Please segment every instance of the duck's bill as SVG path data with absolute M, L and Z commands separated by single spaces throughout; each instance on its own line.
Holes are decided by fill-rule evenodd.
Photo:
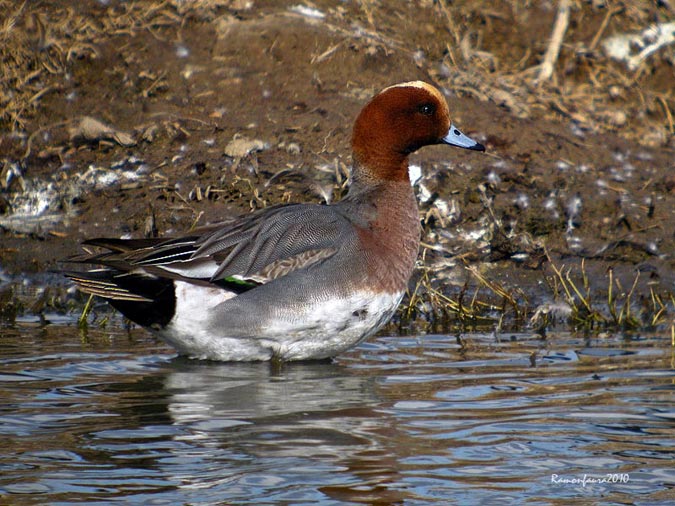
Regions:
M 442 138 L 442 142 L 446 144 L 472 150 L 481 151 L 485 151 L 485 147 L 481 144 L 475 141 L 463 133 L 452 124 L 446 136 Z

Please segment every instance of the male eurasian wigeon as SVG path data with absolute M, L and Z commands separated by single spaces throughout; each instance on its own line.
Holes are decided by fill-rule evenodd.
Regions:
M 460 132 L 451 122 L 447 102 L 436 88 L 421 81 L 396 84 L 381 91 L 364 107 L 355 122 L 352 138 L 353 166 L 348 196 L 333 205 L 305 204 L 277 205 L 176 238 L 142 239 L 92 239 L 83 244 L 106 248 L 106 252 L 81 256 L 75 261 L 103 266 L 83 273 L 66 272 L 82 291 L 105 298 L 128 318 L 155 333 L 183 354 L 193 358 L 232 361 L 324 359 L 339 354 L 373 334 L 392 317 L 407 288 L 418 252 L 421 230 L 417 204 L 408 176 L 408 155 L 426 145 L 445 144 L 482 152 L 486 148 Z

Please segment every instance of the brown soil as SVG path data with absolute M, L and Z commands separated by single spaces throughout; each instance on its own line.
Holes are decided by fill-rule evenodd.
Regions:
M 649 2 L 573 4 L 569 26 L 551 80 L 535 83 L 557 10 L 528 2 L 370 2 L 205 0 L 200 2 L 45 1 L 31 2 L 0 0 L 0 54 L 2 58 L 0 109 L 2 181 L 0 211 L 7 219 L 15 212 L 22 193 L 40 181 L 51 184 L 60 196 L 47 212 L 64 215 L 64 219 L 20 223 L 5 219 L 0 232 L 2 268 L 6 274 L 41 272 L 56 266 L 55 261 L 78 251 L 78 243 L 87 236 L 168 235 L 279 201 L 316 201 L 340 197 L 349 161 L 349 138 L 353 119 L 368 98 L 387 84 L 421 78 L 446 88 L 455 124 L 488 147 L 487 155 L 442 148 L 426 148 L 411 159 L 424 170 L 423 186 L 432 196 L 420 205 L 426 224 L 424 260 L 441 289 L 451 294 L 457 281 L 448 265 L 461 258 L 513 289 L 520 286 L 525 299 L 537 292 L 547 249 L 557 264 L 577 263 L 585 257 L 591 277 L 604 280 L 609 266 L 622 273 L 625 287 L 640 269 L 646 287 L 672 291 L 675 241 L 674 57 L 673 44 L 654 53 L 634 71 L 604 56 L 600 43 L 610 35 L 641 31 L 655 20 L 675 18 L 665 1 L 660 8 Z M 102 182 L 112 174 L 119 179 L 115 185 Z M 314 18 L 298 6 L 324 14 Z

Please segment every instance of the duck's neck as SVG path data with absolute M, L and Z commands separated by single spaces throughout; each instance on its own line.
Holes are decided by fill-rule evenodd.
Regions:
M 363 181 L 367 183 L 371 183 L 381 181 L 408 181 L 408 153 L 404 153 L 393 150 L 391 148 L 379 149 L 377 144 L 370 145 L 366 149 L 362 149 L 357 142 L 353 142 L 353 159 L 352 180 L 355 182 Z

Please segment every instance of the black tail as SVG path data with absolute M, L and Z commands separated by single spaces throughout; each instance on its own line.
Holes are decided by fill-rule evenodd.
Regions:
M 84 272 L 64 271 L 64 275 L 73 280 L 81 291 L 105 298 L 114 307 L 131 320 L 143 326 L 157 328 L 166 326 L 174 316 L 176 305 L 174 283 L 171 279 L 162 278 L 144 273 L 124 272 L 107 268 L 103 268 Z

